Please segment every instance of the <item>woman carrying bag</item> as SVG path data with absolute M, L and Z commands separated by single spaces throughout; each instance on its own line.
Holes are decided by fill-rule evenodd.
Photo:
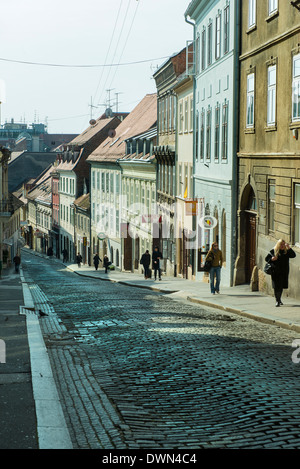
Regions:
M 223 262 L 223 258 L 221 250 L 219 250 L 217 241 L 212 244 L 212 245 L 210 250 L 207 255 L 205 260 L 211 262 L 211 267 L 209 271 L 210 277 L 210 288 L 212 294 L 219 293 L 220 287 L 221 274 L 221 270 Z
M 271 262 L 274 267 L 273 271 L 271 275 L 272 281 L 272 288 L 273 286 L 276 302 L 276 308 L 283 304 L 281 298 L 283 290 L 288 288 L 289 264 L 289 259 L 296 257 L 296 254 L 284 240 L 280 239 L 275 246 L 265 258 L 266 262 Z

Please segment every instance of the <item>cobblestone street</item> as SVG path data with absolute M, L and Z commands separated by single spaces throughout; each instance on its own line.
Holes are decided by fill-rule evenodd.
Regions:
M 23 254 L 23 271 L 37 307 L 46 314 L 40 321 L 74 448 L 131 449 L 272 448 L 300 448 L 300 365 L 292 362 L 292 342 L 300 336 L 295 332 L 260 323 L 232 314 L 227 314 L 166 295 L 110 282 L 79 277 L 61 265 Z

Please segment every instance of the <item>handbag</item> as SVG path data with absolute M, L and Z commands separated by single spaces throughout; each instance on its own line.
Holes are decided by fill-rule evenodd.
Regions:
M 274 265 L 273 265 L 269 262 L 268 262 L 265 264 L 264 271 L 267 275 L 272 275 L 274 272 Z
M 204 266 L 203 268 L 204 272 L 209 272 L 211 270 L 212 264 L 214 257 L 212 253 L 212 259 L 210 260 L 205 260 Z
M 212 261 L 210 261 L 206 260 L 203 268 L 204 272 L 209 272 L 212 266 Z

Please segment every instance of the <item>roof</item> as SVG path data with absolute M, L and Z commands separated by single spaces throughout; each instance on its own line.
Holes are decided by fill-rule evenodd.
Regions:
M 68 145 L 76 145 L 80 146 L 83 145 L 104 128 L 110 124 L 115 118 L 116 117 L 108 118 L 103 118 L 103 116 L 101 116 L 101 117 L 97 119 L 95 124 L 90 126 L 79 135 L 74 138 Z
M 74 205 L 75 205 L 79 208 L 83 209 L 84 210 L 89 210 L 90 206 L 90 195 L 88 194 L 84 194 L 74 201 Z
M 28 199 L 32 200 L 36 200 L 38 202 L 47 204 L 51 204 L 52 200 L 52 193 L 51 178 L 49 174 L 47 178 L 42 180 L 40 184 L 32 189 L 32 190 L 28 192 Z
M 156 125 L 157 119 L 157 93 L 147 94 L 115 130 L 115 135 L 113 139 L 109 137 L 105 139 L 103 143 L 95 150 L 91 154 L 86 161 L 93 162 L 114 162 L 125 155 L 126 151 L 126 139 L 139 135 L 147 131 Z

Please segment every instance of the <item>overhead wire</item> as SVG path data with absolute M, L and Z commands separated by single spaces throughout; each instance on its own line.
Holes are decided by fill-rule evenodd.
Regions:
M 111 37 L 108 49 L 106 54 L 104 66 L 103 66 L 99 81 L 98 82 L 96 90 L 94 94 L 93 101 L 94 102 L 95 102 L 95 98 L 96 96 L 101 82 L 107 61 L 110 50 L 113 40 L 116 28 L 120 13 L 123 0 L 121 0 L 120 3 L 116 19 Z
M 131 32 L 133 25 L 137 12 L 140 2 L 138 0 L 136 7 L 132 20 L 127 36 L 120 56 L 118 64 L 120 64 L 125 49 Z M 111 88 L 112 84 L 117 72 L 118 68 L 118 66 L 117 66 L 114 72 L 114 74 L 110 84 L 109 88 Z
M 121 28 L 117 41 L 114 52 L 112 60 L 112 64 L 114 61 L 121 37 L 123 33 L 124 26 L 127 18 L 128 13 L 131 0 L 128 0 L 128 2 L 125 14 L 123 20 Z M 99 97 L 98 101 L 100 102 L 104 91 L 111 71 L 111 67 L 110 67 L 107 74 L 105 82 L 103 86 L 102 91 Z

